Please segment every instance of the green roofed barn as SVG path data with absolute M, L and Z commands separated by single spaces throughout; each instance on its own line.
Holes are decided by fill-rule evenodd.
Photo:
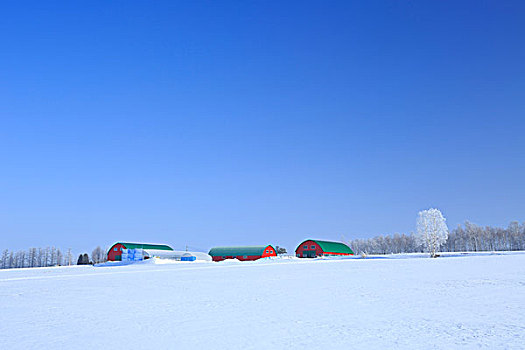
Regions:
M 162 244 L 133 243 L 125 242 L 118 242 L 110 247 L 107 255 L 108 261 L 120 261 L 122 256 L 122 249 L 138 249 L 151 250 L 155 250 L 174 251 L 170 246 Z
M 337 256 L 354 255 L 354 252 L 346 244 L 339 242 L 326 241 L 318 240 L 306 240 L 299 245 L 296 250 L 296 256 L 302 258 L 314 258 L 320 256 Z
M 212 256 L 213 261 L 221 261 L 227 259 L 237 259 L 243 261 L 251 260 L 255 260 L 266 257 L 275 256 L 277 255 L 275 249 L 270 245 L 261 246 L 249 246 L 227 247 L 217 247 L 213 248 L 209 251 L 209 255 Z

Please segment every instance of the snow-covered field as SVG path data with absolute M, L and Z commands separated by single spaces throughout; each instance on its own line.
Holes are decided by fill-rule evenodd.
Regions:
M 0 349 L 247 349 L 364 349 L 448 349 L 463 348 L 516 349 L 525 348 L 525 254 L 513 254 L 445 257 L 436 259 L 420 258 L 325 260 L 286 259 L 271 261 L 249 262 L 142 264 L 114 267 L 73 267 L 0 270 Z

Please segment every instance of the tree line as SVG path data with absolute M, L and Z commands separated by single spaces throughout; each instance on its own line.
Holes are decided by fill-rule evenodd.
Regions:
M 507 228 L 484 226 L 479 226 L 468 221 L 466 221 L 463 225 L 459 225 L 454 229 L 448 233 L 448 237 L 444 244 L 439 248 L 443 252 L 465 252 L 488 251 L 510 251 L 525 250 L 525 223 L 520 224 L 515 221 L 510 223 Z M 365 239 L 357 239 L 351 240 L 347 243 L 356 254 L 387 254 L 410 253 L 419 253 L 424 251 L 424 247 L 418 242 L 417 237 L 413 233 L 409 234 L 401 234 L 397 233 L 393 235 L 383 235 Z
M 447 240 L 440 246 L 440 251 L 445 252 L 507 251 L 525 250 L 525 223 L 511 222 L 507 228 L 484 226 L 479 226 L 467 221 L 463 225 L 459 225 L 448 233 Z M 75 265 L 70 248 L 64 255 L 61 250 L 55 247 L 47 247 L 45 248 L 31 248 L 27 250 L 15 251 L 4 250 L 0 256 L 0 269 Z M 401 234 L 397 233 L 393 235 L 382 235 L 366 239 L 356 239 L 346 242 L 356 254 L 384 254 L 417 253 L 424 252 L 425 248 L 414 234 Z M 76 264 L 81 265 L 102 263 L 106 261 L 106 251 L 99 246 L 91 252 L 91 259 L 87 253 L 79 255 Z M 286 253 L 285 248 L 277 247 L 278 254 Z
M 3 269 L 15 268 L 40 267 L 70 265 L 74 264 L 72 254 L 70 248 L 64 255 L 61 250 L 55 247 L 47 247 L 45 248 L 31 248 L 26 251 L 24 250 L 14 252 L 7 249 L 5 249 L 0 257 L 0 268 Z
M 37 248 L 31 248 L 27 250 L 14 251 L 4 250 L 0 256 L 0 269 L 21 268 L 44 267 L 56 266 L 83 265 L 101 263 L 106 261 L 106 252 L 99 246 L 92 250 L 91 259 L 87 253 L 81 254 L 75 263 L 71 249 L 68 249 L 65 254 L 59 249 L 55 247 Z

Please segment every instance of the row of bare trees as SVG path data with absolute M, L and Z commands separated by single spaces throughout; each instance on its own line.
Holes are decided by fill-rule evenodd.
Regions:
M 448 252 L 492 251 L 508 251 L 525 250 L 525 223 L 512 222 L 505 228 L 486 226 L 479 226 L 467 221 L 462 225 L 458 225 L 458 227 L 449 232 L 447 241 L 441 247 L 441 251 Z M 397 234 L 378 236 L 367 239 L 357 239 L 349 241 L 348 244 L 356 254 L 364 253 L 369 254 L 387 254 L 408 253 L 423 252 L 423 247 L 417 243 L 416 239 L 414 234 Z
M 48 247 L 44 248 L 31 248 L 26 251 L 24 250 L 14 252 L 7 249 L 3 251 L 0 257 L 0 269 L 34 267 L 41 267 L 65 265 L 70 265 L 74 264 L 73 257 L 70 248 L 65 254 L 59 249 L 55 247 Z
M 507 228 L 484 226 L 479 226 L 467 221 L 463 226 L 460 225 L 450 233 L 447 241 L 442 247 L 442 251 L 508 251 L 525 250 L 525 223 L 511 222 Z
M 0 269 L 19 268 L 43 267 L 56 266 L 65 266 L 79 264 L 80 260 L 74 261 L 71 249 L 68 249 L 65 254 L 59 249 L 55 247 L 47 247 L 45 248 L 31 248 L 27 250 L 14 251 L 4 250 L 0 256 Z M 83 257 L 82 264 L 101 263 L 106 261 L 106 255 L 105 251 L 99 246 L 92 251 L 90 260 L 87 253 L 80 255 Z

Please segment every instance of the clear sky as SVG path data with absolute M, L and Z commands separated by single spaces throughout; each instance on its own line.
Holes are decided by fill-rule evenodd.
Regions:
M 512 220 L 525 221 L 525 3 L 521 1 L 383 1 L 62 1 L 3 1 L 0 5 L 0 248 L 18 249 L 50 245 L 90 252 L 96 245 L 107 246 L 118 240 L 168 243 L 179 249 L 186 245 L 204 250 L 216 245 L 277 243 L 291 250 L 305 238 L 348 239 L 414 231 L 417 211 L 435 206 L 443 211 L 451 228 L 467 219 L 482 225 L 506 225 Z

